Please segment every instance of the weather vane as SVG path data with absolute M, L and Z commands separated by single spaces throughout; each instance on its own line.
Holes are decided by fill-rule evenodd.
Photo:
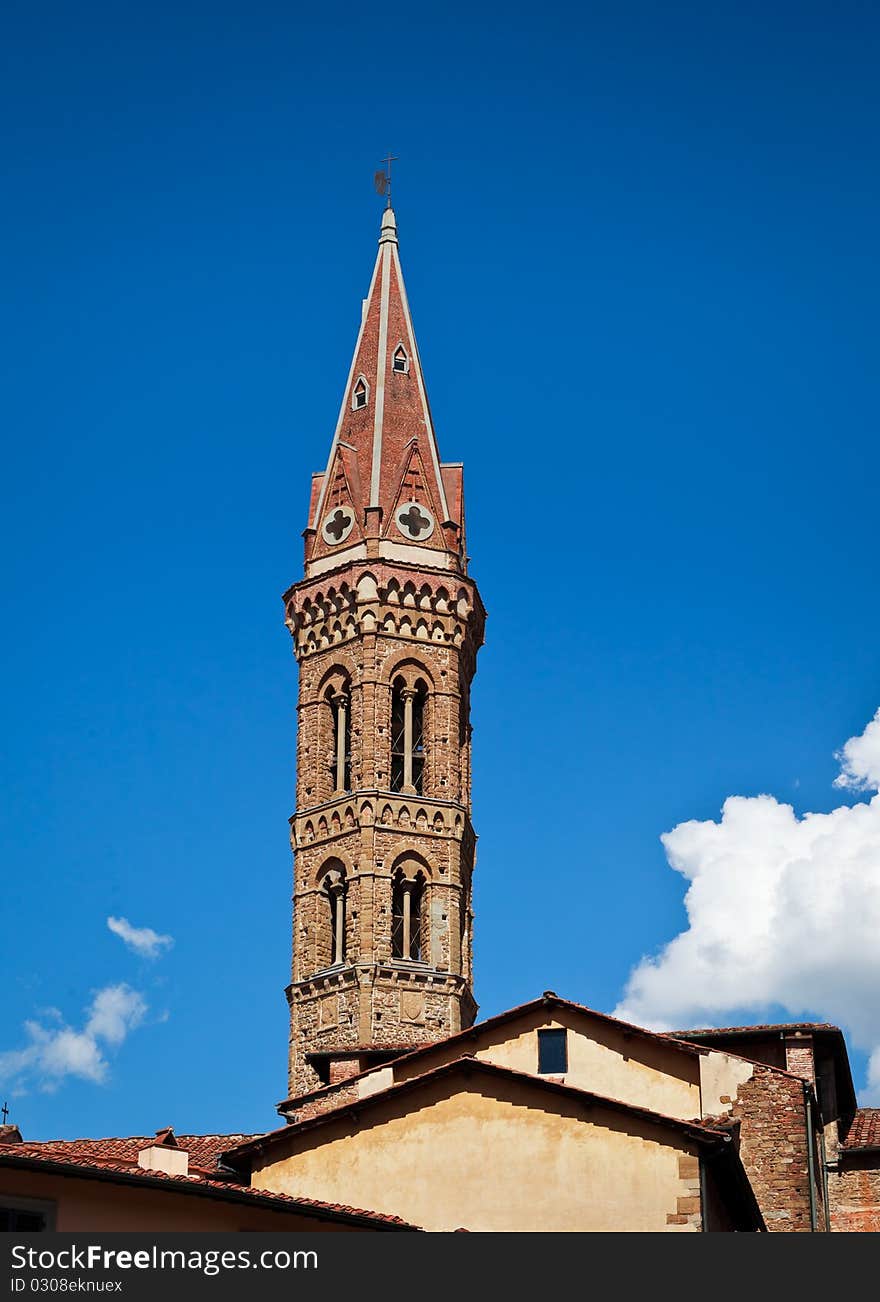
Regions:
M 389 150 L 389 154 L 382 160 L 385 166 L 383 170 L 376 171 L 374 175 L 374 185 L 378 194 L 387 198 L 387 207 L 391 208 L 391 167 L 393 162 L 398 160 L 397 156 L 392 156 Z

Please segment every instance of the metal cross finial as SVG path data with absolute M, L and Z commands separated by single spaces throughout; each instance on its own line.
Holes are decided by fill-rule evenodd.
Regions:
M 389 150 L 389 154 L 382 160 L 385 166 L 385 170 L 381 171 L 377 171 L 374 175 L 374 183 L 377 193 L 387 197 L 387 202 L 386 207 L 391 208 L 391 169 L 393 161 L 399 161 L 397 156 L 392 156 Z
M 5 1101 L 1 1109 L 0 1110 L 0 1114 L 2 1114 L 2 1124 L 5 1126 L 9 1113 L 8 1105 Z

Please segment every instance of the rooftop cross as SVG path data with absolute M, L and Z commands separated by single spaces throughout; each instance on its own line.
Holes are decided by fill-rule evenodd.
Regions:
M 387 202 L 386 207 L 391 208 L 391 166 L 394 161 L 399 161 L 397 156 L 393 156 L 390 152 L 382 161 L 384 165 L 384 170 L 377 171 L 374 175 L 374 183 L 377 193 L 387 197 Z
M 5 1101 L 0 1111 L 0 1115 L 2 1115 L 2 1123 L 5 1127 L 9 1113 L 8 1105 Z

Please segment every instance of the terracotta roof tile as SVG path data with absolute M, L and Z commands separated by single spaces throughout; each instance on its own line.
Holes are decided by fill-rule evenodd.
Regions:
M 163 1142 L 157 1135 L 101 1138 L 95 1139 L 81 1138 L 70 1140 L 53 1140 L 29 1143 L 25 1146 L 46 1154 L 59 1156 L 72 1155 L 97 1163 L 112 1162 L 137 1165 L 139 1150 Z M 188 1152 L 190 1169 L 211 1173 L 216 1172 L 217 1158 L 222 1151 L 257 1137 L 250 1134 L 216 1134 L 212 1135 L 176 1135 L 175 1139 L 177 1148 Z
M 840 1028 L 833 1024 L 823 1023 L 797 1022 L 793 1023 L 757 1024 L 728 1027 L 711 1027 L 663 1032 L 665 1036 L 672 1038 L 692 1039 L 698 1037 L 737 1035 L 748 1035 L 768 1033 L 809 1031 L 834 1032 L 840 1033 Z
M 861 1108 L 856 1111 L 846 1137 L 843 1148 L 850 1151 L 861 1149 L 880 1149 L 880 1108 Z

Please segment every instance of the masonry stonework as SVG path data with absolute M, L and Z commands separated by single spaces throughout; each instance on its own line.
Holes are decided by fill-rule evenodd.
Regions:
M 876 1151 L 847 1155 L 829 1174 L 829 1203 L 831 1211 L 831 1227 L 833 1232 L 867 1232 L 880 1233 L 880 1156 Z
M 305 1093 L 402 1049 L 441 1038 L 470 1025 L 474 1019 L 472 878 L 476 839 L 471 823 L 470 690 L 486 617 L 476 587 L 467 574 L 461 466 L 440 464 L 397 253 L 396 225 L 389 209 L 383 222 L 379 253 L 326 473 L 314 478 L 309 523 L 305 533 L 305 577 L 284 594 L 286 618 L 299 668 L 296 812 L 291 820 L 291 842 L 295 857 L 292 979 L 287 991 L 290 1013 L 289 1089 L 292 1095 Z
M 739 1086 L 730 1114 L 740 1122 L 740 1156 L 753 1188 L 768 1230 L 772 1232 L 811 1232 L 814 1219 L 817 1231 L 824 1229 L 824 1213 L 818 1149 L 813 1135 L 811 1163 L 807 1111 L 809 1104 L 802 1080 L 756 1063 L 752 1077 Z

